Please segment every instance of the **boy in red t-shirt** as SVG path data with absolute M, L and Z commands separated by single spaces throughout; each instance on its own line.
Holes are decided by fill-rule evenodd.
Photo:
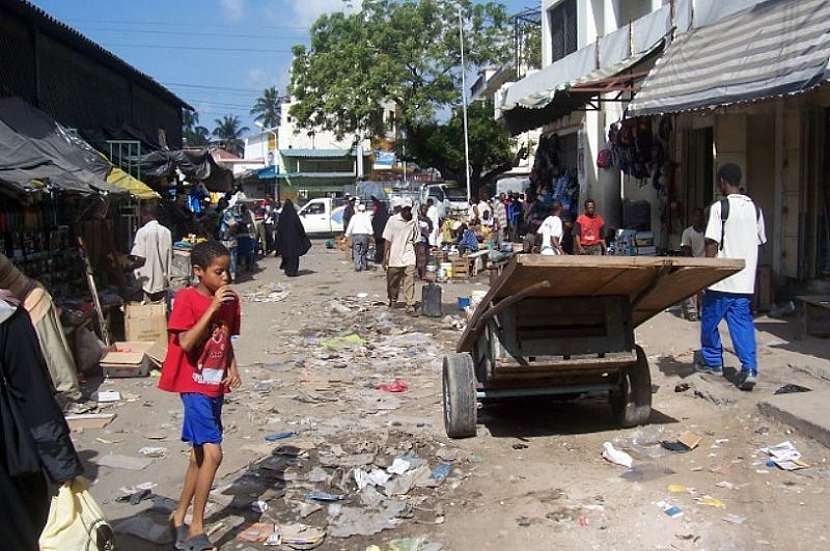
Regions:
M 587 199 L 584 205 L 585 209 L 584 213 L 577 218 L 575 231 L 576 235 L 575 243 L 577 254 L 584 255 L 606 255 L 606 243 L 603 236 L 604 232 L 604 221 L 602 217 L 596 213 L 596 203 L 591 199 Z
M 241 382 L 231 342 L 231 336 L 240 334 L 240 308 L 238 295 L 228 286 L 230 279 L 230 254 L 226 247 L 215 241 L 196 244 L 191 253 L 191 263 L 194 275 L 200 280 L 198 286 L 181 290 L 177 293 L 172 313 L 168 324 L 169 344 L 159 383 L 159 389 L 180 393 L 184 408 L 182 440 L 192 444 L 190 459 L 178 507 L 171 517 L 171 524 L 176 536 L 176 549 L 210 550 L 215 548 L 204 533 L 204 512 L 209 493 L 222 458 L 222 429 L 221 414 L 224 392 L 239 386 Z M 189 530 L 183 521 L 192 500 L 193 507 L 192 521 Z

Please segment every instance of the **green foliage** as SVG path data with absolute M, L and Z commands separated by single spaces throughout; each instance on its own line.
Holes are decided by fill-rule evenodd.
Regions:
M 221 119 L 215 119 L 216 126 L 211 134 L 220 140 L 224 143 L 225 149 L 238 155 L 243 153 L 244 143 L 241 139 L 242 134 L 248 131 L 248 127 L 241 126 L 241 122 L 238 116 L 234 115 L 226 115 Z
M 255 115 L 254 120 L 262 124 L 264 128 L 268 129 L 277 127 L 280 122 L 282 97 L 280 96 L 276 87 L 266 88 L 250 110 L 250 114 Z
M 512 143 L 506 128 L 493 118 L 493 103 L 479 101 L 471 104 L 468 108 L 469 149 L 472 193 L 476 194 L 481 186 L 489 183 L 495 176 L 512 168 L 516 162 L 515 156 L 512 151 Z M 451 117 L 446 123 L 429 122 L 411 127 L 406 140 L 406 152 L 408 157 L 422 166 L 428 166 L 438 169 L 445 179 L 454 180 L 462 184 L 466 182 L 464 143 L 463 116 L 461 108 L 456 108 Z
M 522 56 L 522 62 L 528 69 L 540 69 L 542 64 L 542 51 L 541 28 L 534 26 L 525 30 L 523 37 Z
M 198 112 L 185 110 L 183 113 L 183 138 L 185 146 L 203 146 L 208 145 L 209 141 L 210 132 L 206 127 L 198 125 L 199 121 L 199 116 Z
M 341 136 L 354 133 L 364 136 L 379 136 L 385 132 L 381 104 L 392 101 L 397 106 L 402 127 L 407 128 L 433 120 L 436 112 L 460 102 L 460 48 L 458 30 L 458 6 L 462 6 L 465 25 L 465 56 L 470 70 L 485 64 L 500 63 L 510 58 L 511 30 L 504 6 L 495 2 L 473 3 L 469 0 L 364 0 L 360 11 L 351 14 L 333 13 L 322 16 L 312 25 L 310 46 L 295 45 L 290 90 L 296 101 L 290 110 L 300 126 L 309 128 L 320 127 Z

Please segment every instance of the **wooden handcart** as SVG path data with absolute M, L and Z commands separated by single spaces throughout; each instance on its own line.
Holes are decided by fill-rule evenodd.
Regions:
M 445 356 L 443 363 L 443 395 L 445 430 L 452 439 L 476 435 L 477 402 L 493 399 L 528 397 L 532 396 L 606 394 L 619 425 L 629 427 L 646 423 L 651 415 L 651 378 L 646 354 L 634 341 L 634 329 L 658 313 L 743 268 L 743 260 L 671 257 L 614 257 L 517 255 L 503 270 L 475 312 L 457 346 L 457 353 Z

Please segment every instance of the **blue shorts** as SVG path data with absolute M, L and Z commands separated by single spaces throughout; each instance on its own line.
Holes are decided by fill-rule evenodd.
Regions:
M 212 397 L 197 393 L 184 393 L 180 395 L 184 408 L 184 415 L 181 440 L 195 445 L 212 444 L 221 444 L 223 437 L 223 429 L 221 419 L 221 414 L 224 396 Z

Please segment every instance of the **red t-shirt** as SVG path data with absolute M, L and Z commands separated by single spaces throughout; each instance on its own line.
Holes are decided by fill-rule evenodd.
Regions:
M 581 246 L 590 246 L 599 244 L 602 240 L 601 230 L 604 225 L 604 219 L 597 213 L 593 218 L 583 214 L 576 218 L 580 228 L 580 235 L 579 237 Z
M 227 389 L 221 383 L 230 364 L 232 352 L 231 336 L 240 334 L 240 306 L 238 301 L 224 304 L 214 317 L 209 330 L 210 336 L 201 346 L 188 353 L 181 348 L 178 341 L 178 333 L 191 329 L 210 307 L 213 298 L 203 294 L 195 288 L 185 288 L 177 293 L 168 326 L 169 339 L 168 350 L 163 366 L 159 384 L 159 389 L 180 393 L 198 393 L 213 397 L 219 396 L 225 393 Z

